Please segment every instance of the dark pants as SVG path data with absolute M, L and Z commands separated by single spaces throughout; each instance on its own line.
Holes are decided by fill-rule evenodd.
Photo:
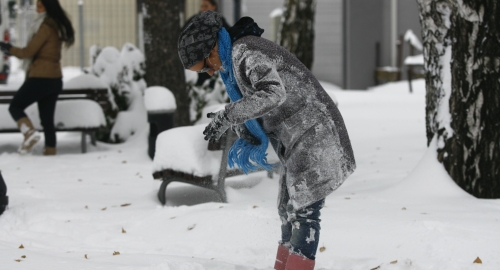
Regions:
M 290 203 L 279 205 L 278 211 L 282 222 L 281 228 L 282 234 L 282 238 L 280 244 L 288 247 L 293 252 L 304 256 L 314 261 L 319 242 L 320 226 L 320 210 L 323 208 L 325 200 L 323 199 L 299 210 L 294 210 L 292 204 Z M 283 201 L 289 201 L 289 198 Z
M 1 170 L 0 173 L 0 198 L 6 195 L 7 193 L 7 187 L 1 174 Z M 1 205 L 1 201 L 0 203 Z
M 45 147 L 56 147 L 56 136 L 54 122 L 54 117 L 56 102 L 59 94 L 62 90 L 62 78 L 27 78 L 15 95 L 9 106 L 9 111 L 11 115 L 16 122 L 20 119 L 26 116 L 24 110 L 29 106 L 35 102 L 37 102 L 41 123 L 44 132 L 45 140 Z
M 6 196 L 7 190 L 7 188 L 4 181 L 0 170 L 0 215 L 4 212 L 8 204 L 8 196 Z

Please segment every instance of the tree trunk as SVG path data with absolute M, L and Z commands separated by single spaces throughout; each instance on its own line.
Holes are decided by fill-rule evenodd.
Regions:
M 277 43 L 284 47 L 296 56 L 307 68 L 311 69 L 314 58 L 314 37 L 315 39 L 314 27 L 316 3 L 316 0 L 285 0 L 284 11 L 277 40 Z
M 149 86 L 162 86 L 168 88 L 174 95 L 176 99 L 177 107 L 175 118 L 175 126 L 180 126 L 189 125 L 189 98 L 185 80 L 184 69 L 178 55 L 177 44 L 177 38 L 180 33 L 180 2 L 177 0 L 164 0 L 160 1 L 154 0 L 142 0 L 143 4 L 144 20 L 144 36 L 146 63 L 146 73 L 145 80 Z
M 416 0 L 419 4 L 424 46 L 427 97 L 426 118 L 428 144 L 435 137 L 438 144 L 438 158 L 454 181 L 467 192 L 479 198 L 500 198 L 500 23 L 500 3 L 496 0 Z

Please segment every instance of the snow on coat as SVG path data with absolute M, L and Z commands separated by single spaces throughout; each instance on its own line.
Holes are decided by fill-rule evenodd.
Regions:
M 232 51 L 233 71 L 243 98 L 226 106 L 227 117 L 234 124 L 239 124 L 256 117 L 266 132 L 283 165 L 280 184 L 279 204 L 283 199 L 286 188 L 295 209 L 300 209 L 324 198 L 340 186 L 355 169 L 356 165 L 348 134 L 341 115 L 335 104 L 310 71 L 294 56 L 283 48 L 268 40 L 253 36 L 246 36 L 234 42 Z

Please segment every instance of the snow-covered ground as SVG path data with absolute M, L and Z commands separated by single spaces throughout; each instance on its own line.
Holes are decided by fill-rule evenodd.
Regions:
M 86 154 L 80 154 L 80 136 L 76 133 L 58 133 L 58 155 L 54 157 L 41 156 L 43 142 L 36 146 L 31 156 L 20 156 L 15 152 L 22 136 L 18 134 L 0 134 L 0 168 L 8 186 L 9 208 L 0 218 L 0 269 L 68 269 L 77 270 L 81 269 L 228 270 L 272 269 L 280 233 L 280 224 L 276 207 L 278 184 L 277 177 L 269 180 L 263 172 L 231 178 L 227 182 L 228 204 L 216 202 L 215 192 L 180 183 L 172 183 L 167 190 L 168 206 L 162 207 L 155 196 L 161 183 L 152 179 L 152 163 L 147 154 L 147 130 L 143 130 L 121 145 L 99 144 Z M 434 146 L 427 150 L 425 132 L 425 95 L 424 82 L 418 79 L 414 84 L 414 94 L 409 94 L 407 82 L 389 84 L 366 91 L 343 91 L 325 83 L 325 88 L 334 91 L 350 135 L 358 166 L 357 170 L 340 188 L 327 198 L 322 214 L 320 245 L 315 269 L 333 270 L 356 269 L 446 269 L 500 269 L 500 200 L 475 199 L 458 188 L 436 161 Z M 479 257 L 483 264 L 473 263 Z

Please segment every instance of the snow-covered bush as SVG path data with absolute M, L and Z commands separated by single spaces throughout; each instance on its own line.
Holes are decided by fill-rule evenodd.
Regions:
M 229 102 L 229 98 L 225 90 L 224 84 L 218 73 L 215 73 L 211 78 L 206 80 L 201 86 L 196 85 L 198 78 L 198 73 L 186 69 L 185 74 L 187 86 L 191 103 L 190 104 L 190 119 L 192 124 L 194 124 L 201 120 L 204 116 L 202 112 L 205 107 L 210 106 L 216 104 L 220 104 Z
M 143 78 L 145 74 L 145 58 L 141 51 L 131 43 L 125 43 L 120 51 L 114 47 L 106 47 L 102 49 L 95 45 L 90 48 L 90 61 L 91 63 L 89 72 L 102 79 L 108 85 L 109 93 L 109 100 L 110 104 L 109 109 L 105 112 L 107 124 L 107 129 L 98 133 L 98 139 L 102 141 L 113 142 L 122 142 L 144 126 L 147 125 L 147 113 L 144 106 L 143 95 L 146 88 L 146 83 Z

